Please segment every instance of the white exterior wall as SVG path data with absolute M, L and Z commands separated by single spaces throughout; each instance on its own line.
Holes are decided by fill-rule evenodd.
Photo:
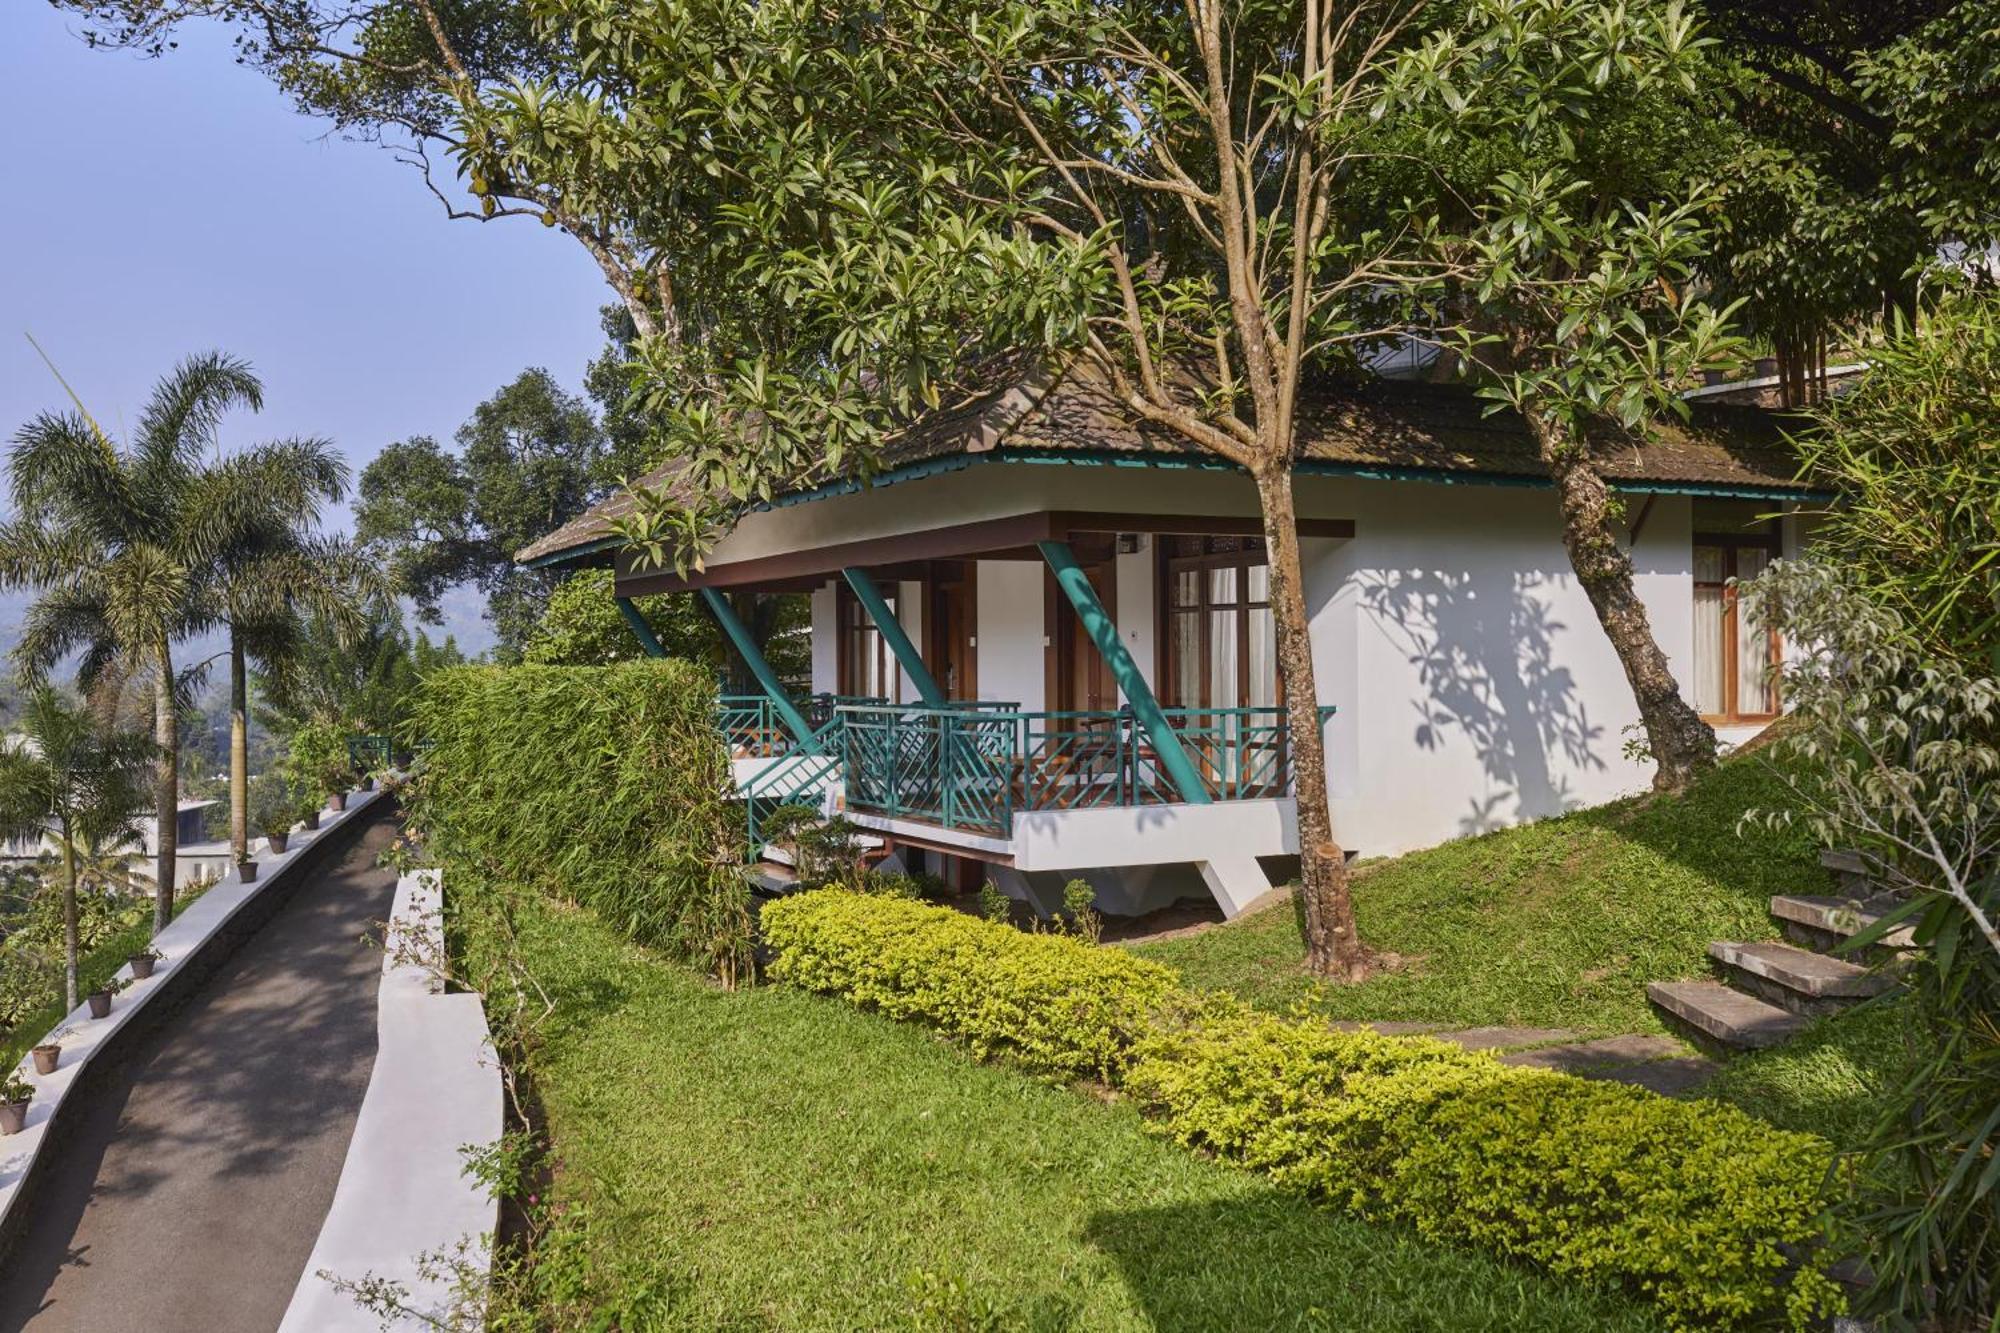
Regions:
M 810 594 L 812 691 L 817 694 L 838 693 L 837 595 L 834 583 L 826 582 Z
M 1638 721 L 1628 684 L 1561 547 L 1555 496 L 1546 488 L 1303 477 L 1296 488 L 1301 518 L 1351 518 L 1355 537 L 1301 542 L 1320 699 L 1339 708 L 1326 733 L 1337 837 L 1366 855 L 1390 854 L 1631 794 L 1649 782 L 1650 767 L 1622 757 L 1625 729 Z M 1257 512 L 1248 480 L 1214 472 L 1001 463 L 748 517 L 714 554 L 717 562 L 1045 509 L 1251 517 Z M 1026 561 L 980 561 L 977 589 L 980 698 L 1044 707 L 1043 570 Z M 1686 679 L 1693 652 L 1690 499 L 1662 495 L 1649 505 L 1633 553 L 1638 590 L 1676 675 Z M 1117 559 L 1119 631 L 1150 682 L 1155 670 L 1154 541 L 1142 552 Z M 832 606 L 815 597 L 815 685 L 823 650 L 831 661 Z M 1631 497 L 1630 516 L 1636 521 L 1645 497 Z
M 1041 711 L 1045 706 L 1044 565 L 1027 561 L 978 561 L 976 574 L 977 660 L 978 697 L 982 700 L 1014 702 L 1024 711 Z

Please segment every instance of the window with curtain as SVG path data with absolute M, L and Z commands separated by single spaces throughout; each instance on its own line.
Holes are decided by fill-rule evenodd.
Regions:
M 837 594 L 838 693 L 853 697 L 880 698 L 900 703 L 900 671 L 892 651 L 862 604 L 849 588 L 842 585 Z M 884 593 L 892 615 L 896 609 L 896 597 Z
M 1696 535 L 1694 550 L 1694 703 L 1699 714 L 1716 721 L 1758 720 L 1774 716 L 1779 709 L 1770 669 L 1780 656 L 1775 629 L 1756 623 L 1739 599 L 1731 580 L 1750 580 L 1761 574 L 1775 555 L 1775 535 L 1750 538 Z
M 1171 705 L 1186 707 L 1275 706 L 1279 701 L 1274 624 L 1269 597 L 1269 572 L 1263 540 L 1249 537 L 1172 537 L 1161 540 L 1165 594 L 1165 700 Z

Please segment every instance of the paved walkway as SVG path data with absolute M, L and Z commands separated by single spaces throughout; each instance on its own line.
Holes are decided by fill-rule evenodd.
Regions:
M 1493 1051 L 1502 1063 L 1553 1069 L 1586 1078 L 1629 1083 L 1669 1096 L 1695 1091 L 1720 1068 L 1713 1060 L 1690 1052 L 1681 1041 L 1658 1035 L 1634 1034 L 1583 1041 L 1566 1029 L 1519 1027 L 1464 1027 L 1418 1022 L 1341 1020 L 1330 1024 L 1340 1030 L 1368 1029 L 1387 1035 L 1428 1035 L 1473 1050 Z
M 389 914 L 396 876 L 375 861 L 397 830 L 392 806 L 364 817 L 360 836 L 339 858 L 315 871 L 184 1009 L 144 1039 L 98 1103 L 74 1108 L 79 1117 L 60 1148 L 61 1162 L 37 1191 L 35 1216 L 0 1277 L 0 1329 L 110 1333 L 184 1329 L 218 1333 L 271 1333 L 282 1317 L 329 1208 L 374 1059 L 381 953 L 360 939 Z

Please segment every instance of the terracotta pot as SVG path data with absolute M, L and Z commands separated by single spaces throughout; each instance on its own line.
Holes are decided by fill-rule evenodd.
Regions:
M 345 811 L 347 799 L 345 792 L 338 792 L 332 794 L 329 798 L 328 808 L 332 811 Z
M 275 832 L 267 834 L 266 840 L 271 852 L 275 854 L 283 854 L 288 847 L 288 832 Z
M 107 991 L 92 992 L 86 997 L 90 1016 L 94 1019 L 102 1019 L 109 1016 L 112 1006 L 112 995 Z
M 24 1101 L 17 1103 L 0 1103 L 0 1135 L 19 1134 L 24 1128 L 30 1102 Z
M 129 960 L 134 979 L 144 979 L 150 977 L 153 973 L 157 959 L 146 956 L 135 956 Z
M 256 861 L 247 859 L 237 862 L 237 870 L 240 881 L 244 883 L 254 882 L 257 877 L 258 867 Z
M 41 1075 L 48 1075 L 54 1073 L 58 1067 L 61 1049 L 60 1045 L 51 1043 L 34 1047 L 32 1053 L 36 1072 Z
M 307 831 L 316 831 L 320 828 L 321 816 L 317 809 L 306 814 L 302 820 L 304 827 Z

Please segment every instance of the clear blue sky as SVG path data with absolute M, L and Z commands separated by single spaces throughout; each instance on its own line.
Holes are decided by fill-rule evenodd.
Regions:
M 420 432 L 447 438 L 475 404 L 528 365 L 543 365 L 573 389 L 602 343 L 597 310 L 610 296 L 599 272 L 569 237 L 518 218 L 489 224 L 448 221 L 415 174 L 380 148 L 330 138 L 322 124 L 300 116 L 262 76 L 234 64 L 224 32 L 207 24 L 184 29 L 180 49 L 154 61 L 88 49 L 73 34 L 74 20 L 34 0 L 7 0 L 0 21 L 0 124 L 7 125 L 7 199 L 0 207 L 0 435 L 8 436 L 34 412 L 66 403 L 22 333 L 31 332 L 108 427 L 131 419 L 151 382 L 187 352 L 216 347 L 250 359 L 266 384 L 266 410 L 228 423 L 225 441 L 304 433 L 331 437 L 358 468 L 389 442 Z

